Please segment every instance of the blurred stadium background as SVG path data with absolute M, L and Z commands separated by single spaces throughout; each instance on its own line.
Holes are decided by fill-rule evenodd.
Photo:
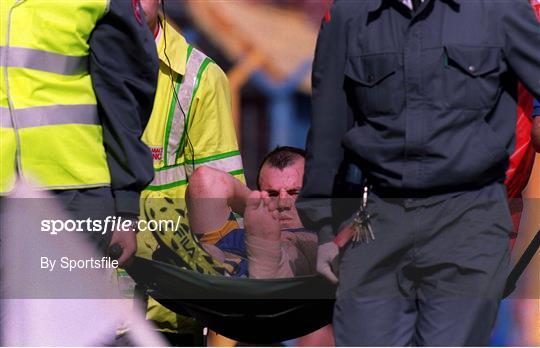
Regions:
M 180 30 L 187 40 L 208 54 L 227 74 L 230 79 L 234 118 L 245 168 L 248 185 L 253 188 L 259 162 L 266 153 L 277 145 L 287 145 L 304 147 L 309 126 L 310 104 L 310 73 L 317 34 L 322 19 L 332 0 L 164 0 L 167 17 Z M 536 256 L 518 286 L 521 292 L 512 299 L 504 300 L 492 342 L 493 346 L 540 346 L 540 254 Z M 525 193 L 525 209 L 519 238 L 513 253 L 513 262 L 520 255 L 540 226 L 540 156 L 538 154 L 533 174 Z
M 268 150 L 278 145 L 289 145 L 304 147 L 309 123 L 310 74 L 316 38 L 322 16 L 329 6 L 330 0 L 302 0 L 298 1 L 268 0 L 201 1 L 165 0 L 165 7 L 169 19 L 174 22 L 188 41 L 202 49 L 226 72 L 230 80 L 233 105 L 233 113 L 242 151 L 248 184 L 253 187 L 258 163 Z

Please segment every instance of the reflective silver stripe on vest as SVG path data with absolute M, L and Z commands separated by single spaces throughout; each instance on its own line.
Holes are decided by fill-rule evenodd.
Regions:
M 185 180 L 193 174 L 193 170 L 202 166 L 207 166 L 229 172 L 243 168 L 241 156 L 239 154 L 234 156 L 197 164 L 193 166 L 189 164 L 179 165 L 169 168 L 155 171 L 154 179 L 149 186 L 158 186 L 170 184 Z
M 56 53 L 33 49 L 20 47 L 6 46 L 0 46 L 0 66 L 14 67 L 31 69 L 49 72 L 65 75 L 79 75 L 88 72 L 88 56 L 69 56 Z
M 83 104 L 81 105 L 60 105 L 44 106 L 16 109 L 13 111 L 16 119 L 17 128 L 28 128 L 41 126 L 67 124 L 78 124 L 101 125 L 99 118 L 96 105 L 90 104 Z M 0 128 L 13 128 L 13 125 L 9 109 L 5 107 L 0 107 Z
M 12 122 L 9 108 L 5 107 L 0 107 L 0 128 L 13 128 L 13 126 Z
M 179 181 L 186 180 L 185 169 L 183 165 L 179 165 L 174 167 L 169 168 L 154 172 L 154 178 L 149 186 L 159 186 L 174 183 Z
M 189 111 L 190 104 L 193 97 L 193 90 L 197 83 L 197 76 L 199 69 L 206 57 L 206 55 L 194 48 L 193 49 L 186 65 L 186 73 L 178 92 L 178 96 L 181 108 L 185 112 L 185 116 L 178 107 L 175 108 L 169 136 L 166 155 L 168 164 L 174 164 L 176 160 L 176 154 L 178 151 L 185 125 L 184 123 Z
M 242 159 L 240 155 L 235 155 L 235 156 L 214 160 L 198 164 L 192 165 L 188 163 L 185 165 L 186 167 L 187 176 L 190 178 L 194 170 L 202 166 L 206 166 L 221 170 L 225 172 L 229 172 L 237 170 L 244 168 L 243 167 Z
M 99 118 L 96 105 L 90 104 L 82 104 L 80 105 L 59 105 L 32 107 L 14 110 L 15 120 L 17 128 L 27 128 L 52 125 L 71 124 L 101 125 Z

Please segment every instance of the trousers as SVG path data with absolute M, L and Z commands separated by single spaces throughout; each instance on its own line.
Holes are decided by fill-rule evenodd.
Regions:
M 480 189 L 427 197 L 405 198 L 382 197 L 373 192 L 369 195 L 367 207 L 375 239 L 368 243 L 347 245 L 341 256 L 339 271 L 339 284 L 333 319 L 336 344 L 342 346 L 480 346 L 488 344 L 509 269 L 509 236 L 512 230 L 512 222 L 506 199 L 506 190 L 502 184 L 496 183 Z

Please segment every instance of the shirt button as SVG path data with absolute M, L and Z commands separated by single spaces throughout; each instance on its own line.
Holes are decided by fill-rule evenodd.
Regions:
M 471 66 L 468 67 L 468 70 L 471 72 L 475 72 L 476 71 L 476 67 L 471 65 Z
M 368 82 L 371 82 L 369 83 L 373 82 L 374 78 L 375 77 L 371 74 L 369 74 L 368 77 Z

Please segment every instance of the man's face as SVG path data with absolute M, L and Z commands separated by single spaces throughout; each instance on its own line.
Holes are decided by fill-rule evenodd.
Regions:
M 268 192 L 269 196 L 277 200 L 277 204 L 279 215 L 279 220 L 281 229 L 299 228 L 303 227 L 299 217 L 295 206 L 295 202 L 302 187 L 304 170 L 304 158 L 298 158 L 291 165 L 281 170 L 266 164 L 261 168 L 259 182 L 261 190 Z
M 155 26 L 157 22 L 158 14 L 160 6 L 161 0 L 141 0 L 141 5 L 145 14 L 147 24 L 153 31 L 155 28 Z

